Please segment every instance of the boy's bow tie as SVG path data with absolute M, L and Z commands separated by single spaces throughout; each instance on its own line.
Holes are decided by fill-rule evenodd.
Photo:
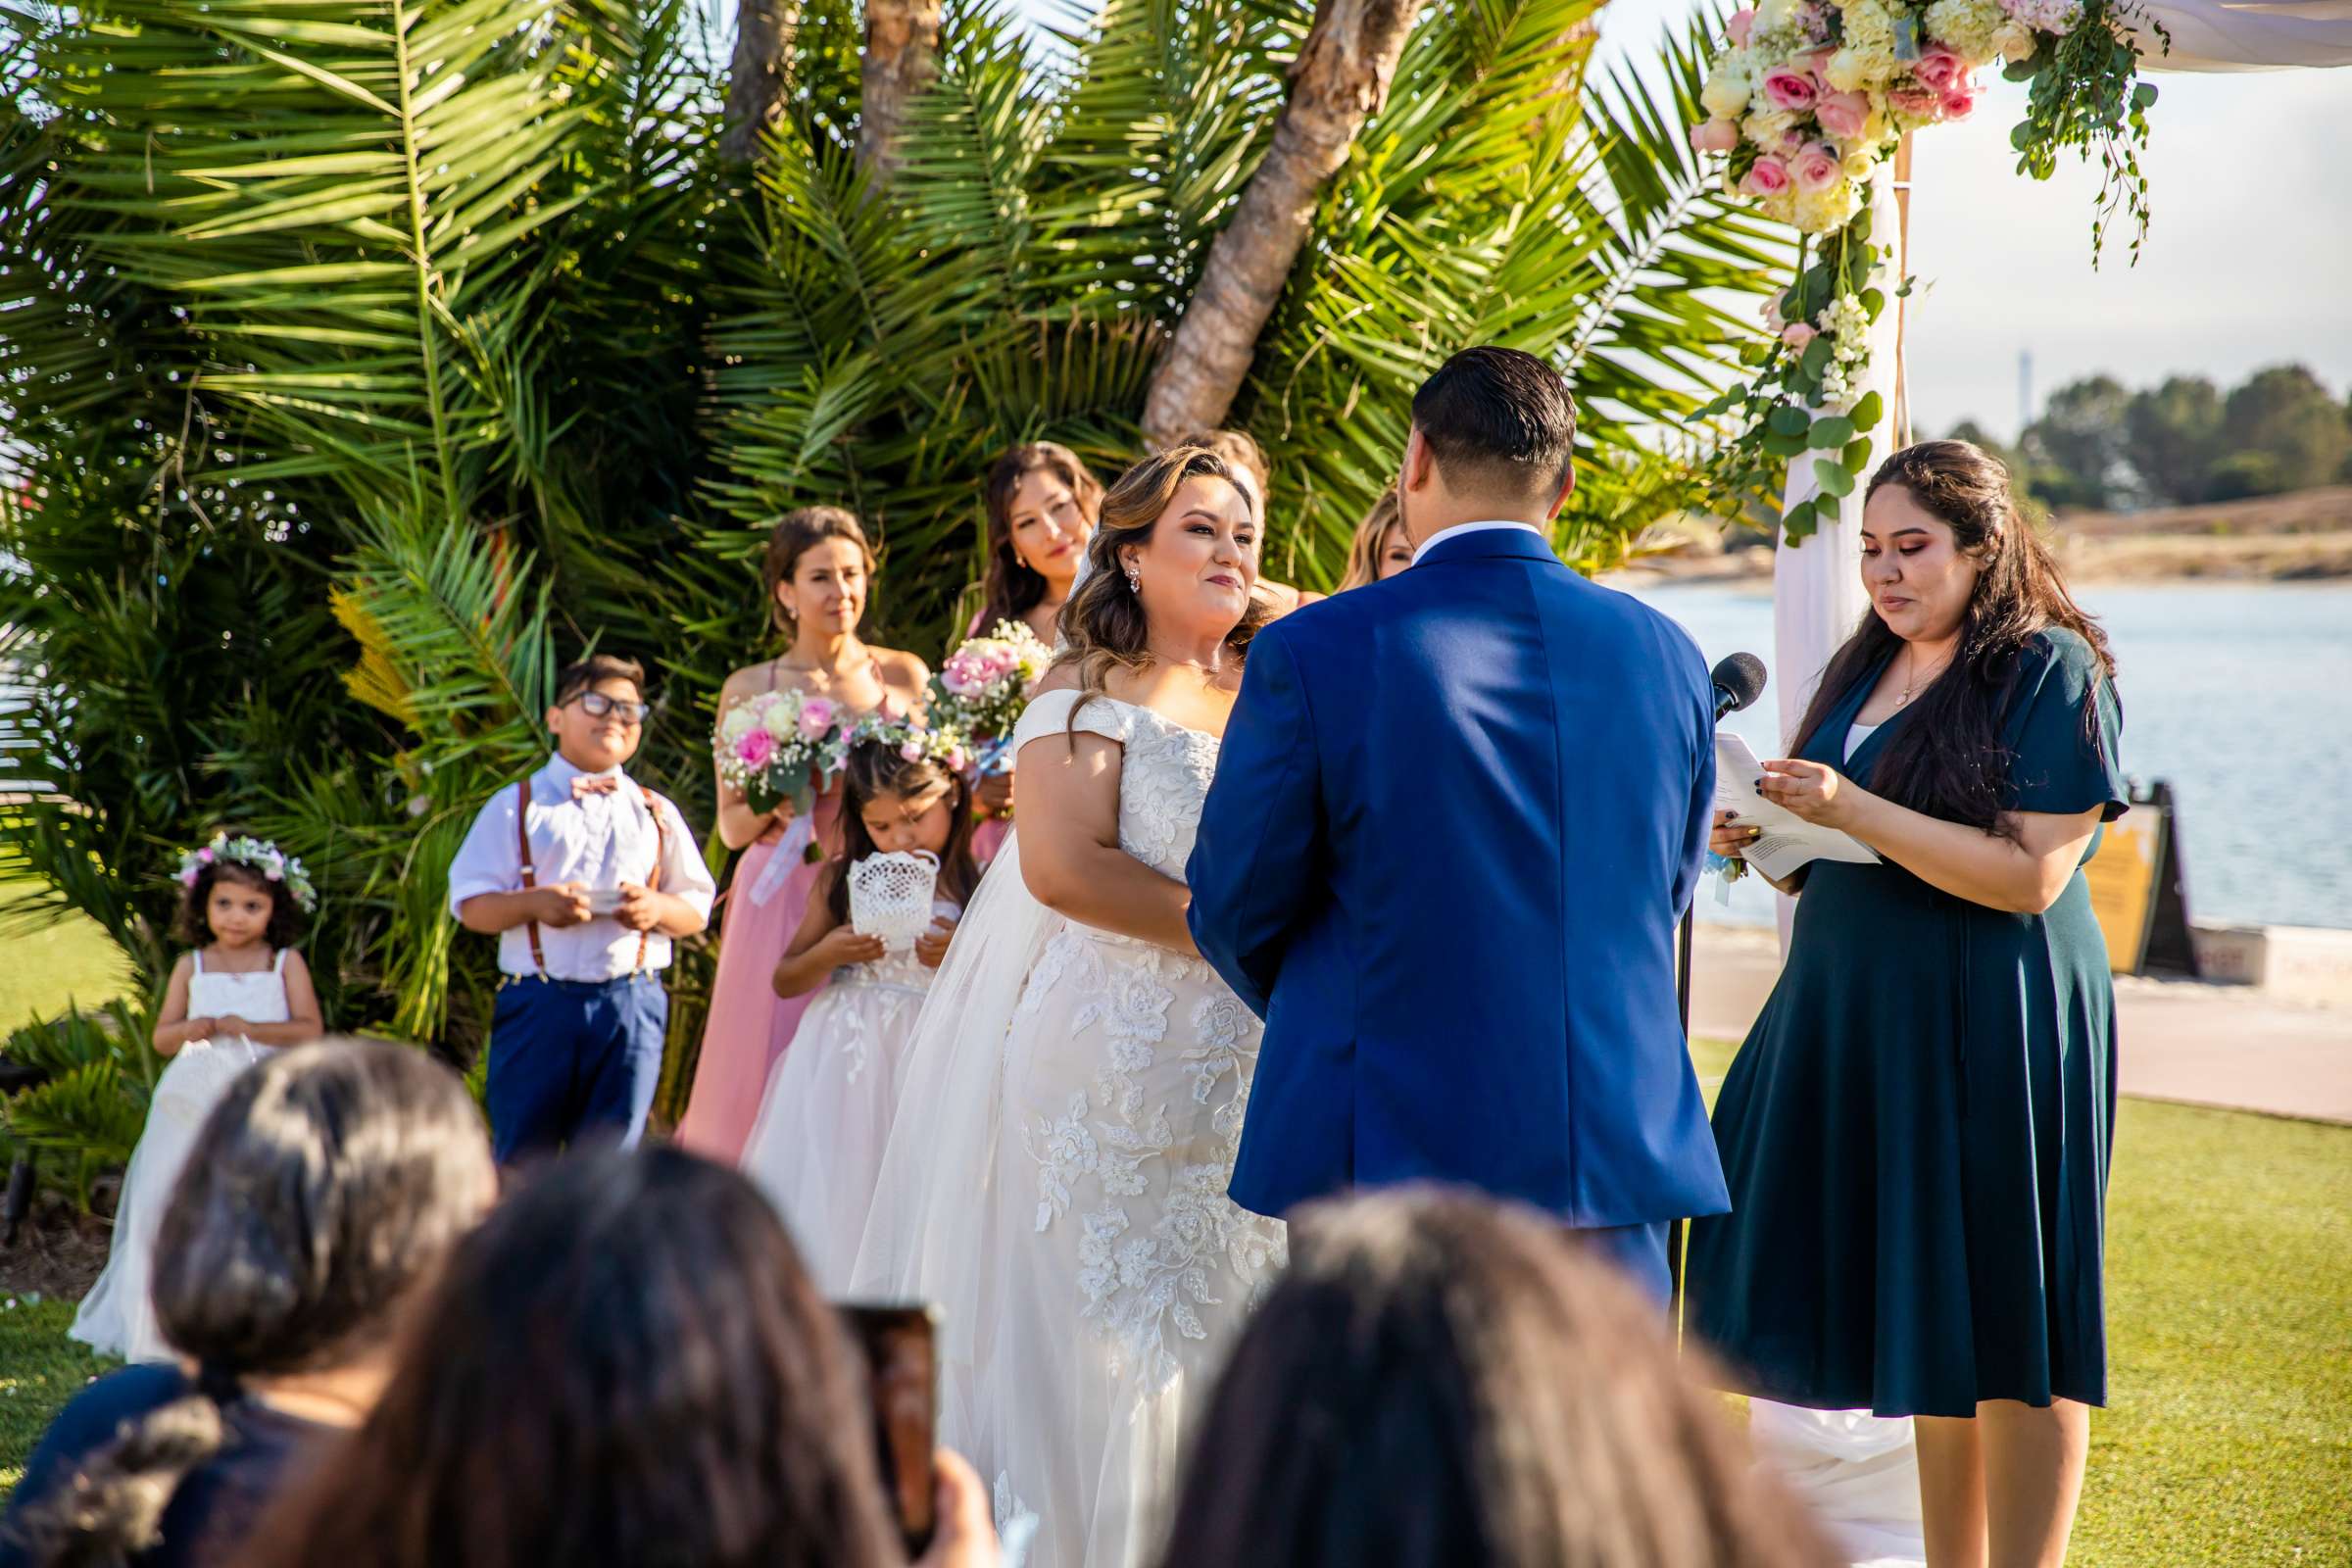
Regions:
M 592 795 L 610 795 L 617 790 L 620 781 L 617 774 L 576 775 L 570 781 L 571 795 L 575 800 Z

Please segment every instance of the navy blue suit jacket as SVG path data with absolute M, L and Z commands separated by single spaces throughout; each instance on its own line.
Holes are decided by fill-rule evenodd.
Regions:
M 1266 1024 L 1231 1194 L 1244 1206 L 1269 1215 L 1345 1188 L 1420 1180 L 1465 1184 L 1541 1206 L 1583 1228 L 1633 1224 L 1726 1210 L 1726 1185 L 1676 1012 L 1673 937 L 1704 860 L 1714 777 L 1710 680 L 1696 646 L 1672 621 L 1624 594 L 1591 584 L 1562 564 L 1539 535 L 1511 528 L 1444 538 L 1409 571 L 1298 611 L 1257 634 L 1190 863 L 1191 926 L 1202 954 Z

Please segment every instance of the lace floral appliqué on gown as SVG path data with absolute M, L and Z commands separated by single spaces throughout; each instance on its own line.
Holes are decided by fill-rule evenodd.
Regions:
M 1038 1520 L 1031 1568 L 1120 1568 L 1149 1556 L 1180 1464 L 1188 1418 L 1205 1398 L 1233 1336 L 1287 1259 L 1283 1225 L 1242 1209 L 1226 1196 L 1256 1055 L 1259 1023 L 1202 960 L 1062 920 L 1031 969 L 1004 1042 L 994 1234 L 1004 1239 L 991 1302 L 996 1335 L 982 1382 L 990 1469 Z M 1180 879 L 1218 754 L 1216 737 L 1183 728 L 1151 710 L 1098 697 L 1078 710 L 1077 727 L 1121 743 L 1120 842 L 1130 856 Z M 1074 693 L 1041 697 L 1024 717 L 1023 735 L 1067 724 Z

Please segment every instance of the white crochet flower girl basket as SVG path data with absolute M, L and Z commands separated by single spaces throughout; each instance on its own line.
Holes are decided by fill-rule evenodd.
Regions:
M 881 853 L 857 861 L 849 871 L 851 923 L 856 932 L 881 938 L 892 952 L 906 952 L 929 928 L 933 919 L 933 896 L 939 863 L 935 856 L 921 851 Z

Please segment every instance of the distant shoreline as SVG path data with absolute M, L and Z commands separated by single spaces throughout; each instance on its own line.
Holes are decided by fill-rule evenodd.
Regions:
M 2132 513 L 2076 514 L 2052 518 L 2045 529 L 2070 579 L 2079 582 L 2303 582 L 2352 579 L 2352 486 L 2336 486 L 2252 500 Z M 1710 521 L 1670 527 L 1661 549 L 1643 554 L 1625 567 L 1627 578 L 1684 584 L 1769 581 L 1774 551 L 1764 544 L 1727 552 Z

